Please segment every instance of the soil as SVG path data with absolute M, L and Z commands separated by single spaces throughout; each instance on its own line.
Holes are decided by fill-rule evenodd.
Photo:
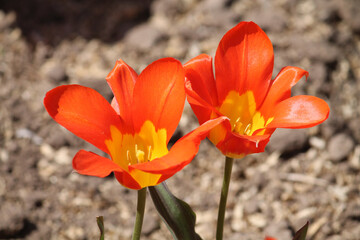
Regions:
M 12 1 L 0 0 L 0 239 L 98 239 L 99 233 L 96 223 L 96 216 L 103 215 L 105 220 L 106 239 L 130 239 L 135 215 L 136 192 L 119 185 L 112 175 L 104 179 L 79 175 L 72 170 L 71 161 L 77 150 L 82 149 L 98 152 L 95 148 L 69 133 L 50 118 L 42 104 L 45 93 L 56 86 L 76 83 L 94 88 L 110 100 L 112 95 L 104 79 L 119 57 L 139 72 L 154 60 L 163 57 L 175 57 L 184 63 L 201 53 L 214 54 L 220 39 L 225 32 L 241 21 L 254 21 L 263 28 L 273 42 L 275 54 L 274 77 L 283 66 L 293 65 L 308 70 L 311 77 L 295 87 L 293 93 L 315 95 L 327 101 L 331 109 L 330 118 L 318 127 L 302 130 L 277 130 L 264 153 L 251 155 L 235 161 L 230 189 L 224 234 L 224 239 L 263 239 L 266 234 L 282 240 L 289 240 L 296 230 L 310 220 L 308 239 L 321 240 L 360 240 L 360 20 L 360 3 L 356 0 L 287 0 L 152 0 L 97 1 L 93 0 L 26 0 Z M 205 239 L 214 239 L 219 195 L 224 164 L 224 158 L 208 140 L 201 144 L 199 153 L 190 165 L 166 182 L 175 194 L 190 204 L 197 214 L 196 230 Z M 142 239 L 171 239 L 171 235 L 157 214 L 148 195 Z M 182 136 L 197 126 L 197 121 L 187 104 L 176 137 Z

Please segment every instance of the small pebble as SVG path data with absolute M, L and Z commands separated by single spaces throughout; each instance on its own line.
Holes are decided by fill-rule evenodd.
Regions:
M 329 142 L 328 149 L 330 159 L 334 162 L 339 162 L 346 158 L 351 152 L 352 151 L 354 147 L 354 143 L 353 139 L 349 136 L 343 133 L 341 133 L 332 137 Z

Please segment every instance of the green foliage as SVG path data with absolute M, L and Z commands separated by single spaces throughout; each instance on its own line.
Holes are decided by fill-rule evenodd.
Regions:
M 104 240 L 104 225 L 103 216 L 98 216 L 100 217 L 96 217 L 97 221 L 97 224 L 100 230 L 100 235 L 99 240 Z
M 164 182 L 154 187 L 149 187 L 149 189 L 152 199 L 157 210 L 160 215 L 172 234 L 175 240 L 201 240 L 201 238 L 195 231 L 196 215 L 188 204 L 174 196 L 169 190 Z

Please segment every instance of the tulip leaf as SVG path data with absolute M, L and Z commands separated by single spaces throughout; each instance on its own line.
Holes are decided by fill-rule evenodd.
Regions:
M 201 240 L 201 238 L 195 231 L 196 215 L 188 204 L 174 196 L 169 190 L 164 182 L 156 186 L 149 187 L 149 191 L 155 206 L 162 219 L 166 224 L 173 236 L 174 240 Z
M 309 222 L 307 222 L 301 229 L 296 232 L 294 237 L 293 240 L 304 240 L 306 239 L 307 229 L 308 231 Z
M 100 235 L 99 240 L 104 240 L 104 225 L 103 216 L 98 216 L 100 217 L 96 217 L 97 221 L 97 224 L 100 230 Z

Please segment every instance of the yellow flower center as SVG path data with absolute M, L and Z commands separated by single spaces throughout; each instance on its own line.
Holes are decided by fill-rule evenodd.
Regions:
M 273 120 L 273 118 L 271 118 L 266 121 L 259 111 L 258 112 L 253 92 L 252 91 L 248 91 L 241 95 L 240 95 L 235 91 L 230 91 L 220 107 L 219 110 L 225 116 L 229 117 L 232 128 L 232 131 L 242 135 L 246 135 L 251 136 L 257 130 L 263 128 Z M 263 134 L 262 131 L 256 134 L 259 135 Z
M 113 161 L 120 166 L 126 171 L 128 172 L 128 166 L 133 164 L 144 163 L 163 156 L 167 154 L 168 152 L 166 140 L 167 140 L 167 133 L 165 129 L 159 129 L 156 132 L 154 124 L 150 121 L 145 121 L 139 133 L 131 134 L 122 134 L 117 127 L 113 126 L 110 127 L 111 139 L 106 140 L 105 143 L 108 148 Z M 160 174 L 152 174 L 143 172 L 135 169 L 130 174 L 142 187 L 155 185 L 161 176 Z

